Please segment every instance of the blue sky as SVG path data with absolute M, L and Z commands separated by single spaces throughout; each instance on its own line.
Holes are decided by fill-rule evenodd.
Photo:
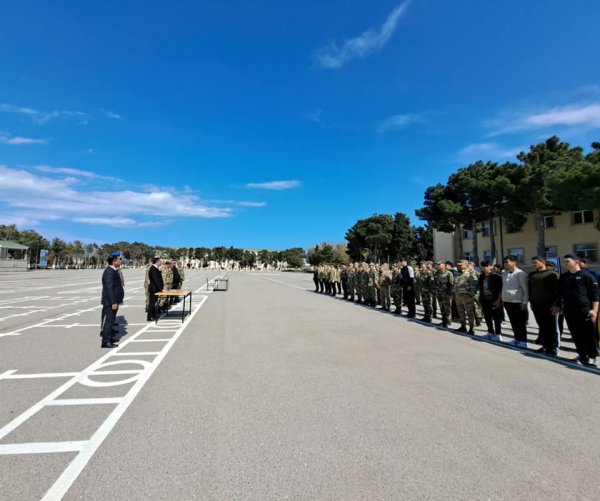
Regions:
M 266 0 L 205 2 L 59 2 L 22 0 L 3 5 L 0 28 L 0 223 L 35 229 L 46 236 L 100 243 L 124 240 L 171 246 L 228 246 L 276 249 L 342 241 L 346 230 L 357 220 L 378 213 L 404 212 L 420 225 L 413 212 L 421 206 L 425 187 L 445 180 L 454 170 L 478 159 L 502 161 L 513 158 L 515 153 L 554 134 L 583 147 L 600 138 L 600 2 L 593 0 L 469 1 L 413 0 L 408 2 L 351 0 L 288 2 Z

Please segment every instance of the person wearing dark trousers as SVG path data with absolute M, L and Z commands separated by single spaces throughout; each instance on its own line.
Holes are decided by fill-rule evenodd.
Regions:
M 114 263 L 115 260 L 120 261 L 120 257 L 110 256 L 107 260 L 108 265 L 104 271 L 102 277 L 102 295 L 101 299 L 102 309 L 102 339 L 101 348 L 113 348 L 119 346 L 114 338 L 113 325 L 114 325 L 119 305 L 124 300 L 124 290 L 116 267 Z
M 406 259 L 401 259 L 401 265 L 402 267 L 400 271 L 401 275 L 401 281 L 403 293 L 403 298 L 408 309 L 407 317 L 413 318 L 416 316 L 415 295 L 414 287 L 415 275 L 414 268 L 408 264 Z
M 149 298 L 149 305 L 147 319 L 149 321 L 155 320 L 159 315 L 160 313 L 157 309 L 156 293 L 164 290 L 164 284 L 160 268 L 161 263 L 160 258 L 156 257 L 152 259 L 152 263 L 153 263 L 148 272 L 148 278 L 149 282 L 148 286 Z
M 529 273 L 529 298 L 532 310 L 539 328 L 539 336 L 542 346 L 538 351 L 554 356 L 558 355 L 559 341 L 559 336 L 556 319 L 552 309 L 556 302 L 556 297 L 558 290 L 558 276 L 552 271 L 547 269 L 545 258 L 536 256 L 532 258 L 532 264 L 535 270 Z
M 509 344 L 521 348 L 527 348 L 527 318 L 528 312 L 527 308 L 529 297 L 528 277 L 526 273 L 517 267 L 518 259 L 516 255 L 509 255 L 504 258 L 503 263 L 506 271 L 502 274 L 502 293 L 501 298 L 509 318 L 514 335 L 514 340 Z
M 172 290 L 176 290 L 180 289 L 181 285 L 181 280 L 179 272 L 177 268 L 177 263 L 173 261 L 172 270 L 173 275 Z M 179 298 L 174 297 L 170 297 L 172 298 L 169 298 L 169 303 L 172 304 L 178 303 L 180 301 Z
M 600 296 L 598 282 L 593 275 L 580 269 L 578 258 L 569 254 L 564 256 L 563 262 L 567 271 L 561 275 L 559 279 L 557 303 L 552 311 L 556 314 L 561 307 L 563 311 L 566 322 L 576 347 L 579 356 L 576 361 L 582 365 L 596 367 L 597 350 L 595 332 Z
M 488 331 L 487 338 L 494 341 L 502 341 L 501 334 L 502 312 L 501 294 L 502 290 L 502 280 L 501 276 L 494 272 L 492 265 L 489 261 L 482 261 L 480 264 L 482 271 L 478 278 L 480 295 L 479 297 Z
M 313 281 L 315 285 L 315 291 L 313 292 L 319 292 L 319 280 L 318 273 L 319 275 L 318 267 L 315 266 L 313 272 Z

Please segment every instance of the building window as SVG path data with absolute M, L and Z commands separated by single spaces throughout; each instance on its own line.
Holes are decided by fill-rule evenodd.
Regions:
M 474 260 L 474 254 L 471 252 L 465 252 L 464 255 L 464 259 L 470 262 L 473 262 Z
M 554 216 L 550 215 L 552 216 L 544 216 L 544 228 L 546 229 L 555 228 L 555 223 Z
M 492 254 L 491 250 L 484 250 L 483 255 L 483 260 L 490 262 L 492 261 Z
M 574 212 L 572 213 L 573 217 L 573 224 L 579 224 L 592 223 L 593 221 L 593 211 L 589 210 L 582 210 L 584 211 L 580 211 Z
M 596 262 L 598 259 L 598 251 L 597 244 L 587 243 L 583 244 L 574 244 L 574 253 L 580 258 L 584 258 L 591 262 Z
M 473 239 L 474 235 L 474 233 L 472 229 L 469 229 L 463 228 L 463 239 Z
M 489 221 L 485 223 L 484 222 L 482 229 L 482 235 L 485 237 L 489 237 L 491 234 L 491 227 L 492 229 L 493 225 L 491 225 Z
M 518 260 L 518 264 L 524 264 L 525 261 L 524 248 L 509 248 L 508 250 L 508 254 L 516 256 Z
M 554 258 L 558 257 L 558 251 L 557 246 L 547 246 L 549 247 L 545 247 L 545 250 L 546 258 Z
M 514 223 L 506 223 L 506 230 L 507 234 L 514 233 L 522 232 L 523 230 L 523 225 L 518 225 Z

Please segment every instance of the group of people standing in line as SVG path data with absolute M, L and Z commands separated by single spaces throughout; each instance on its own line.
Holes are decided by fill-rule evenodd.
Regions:
M 163 311 L 168 310 L 173 303 L 179 302 L 179 298 L 162 298 L 157 302 L 156 293 L 158 292 L 181 289 L 185 276 L 185 270 L 179 261 L 165 261 L 163 264 L 160 258 L 154 257 L 146 270 L 144 282 L 145 298 L 145 308 L 147 315 L 147 321 L 153 321 L 157 319 Z
M 113 252 L 107 259 L 107 265 L 102 276 L 102 293 L 101 302 L 102 306 L 100 335 L 102 339 L 101 348 L 113 348 L 118 347 L 120 330 L 116 321 L 117 312 L 124 299 L 124 280 L 121 265 L 122 256 L 120 252 Z M 156 257 L 152 259 L 146 270 L 144 284 L 146 303 L 147 321 L 156 320 L 161 313 L 169 308 L 174 302 L 178 302 L 179 298 L 161 298 L 160 302 L 156 300 L 156 292 L 181 289 L 185 276 L 185 272 L 180 262 L 174 262 L 166 261 L 163 265 L 160 258 Z
M 552 263 L 539 256 L 532 257 L 533 272 L 527 273 L 519 268 L 517 256 L 509 255 L 504 258 L 503 267 L 483 260 L 478 273 L 472 263 L 465 260 L 458 261 L 456 268 L 451 261 L 438 261 L 435 266 L 431 261 L 421 262 L 417 269 L 405 259 L 394 265 L 358 263 L 343 265 L 325 264 L 317 266 L 313 271 L 315 291 L 333 296 L 340 294 L 346 299 L 390 311 L 393 303 L 397 315 L 401 315 L 403 306 L 407 308 L 406 317 L 416 318 L 416 304 L 421 303 L 424 311 L 422 321 L 431 322 L 439 310 L 441 327 L 450 328 L 454 320 L 460 323 L 458 331 L 474 335 L 474 328 L 485 319 L 488 340 L 502 342 L 502 327 L 505 311 L 509 319 L 514 335 L 511 345 L 527 349 L 527 325 L 530 305 L 539 328 L 537 343 L 542 347 L 537 350 L 551 356 L 558 356 L 563 320 L 566 321 L 578 353 L 577 364 L 595 367 L 599 345 L 598 310 L 600 295 L 598 284 L 599 274 L 589 269 L 586 260 L 572 255 L 564 255 L 563 262 L 566 272 L 559 276 Z

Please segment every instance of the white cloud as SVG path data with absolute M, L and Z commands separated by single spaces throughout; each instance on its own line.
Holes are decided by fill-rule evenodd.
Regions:
M 322 67 L 328 69 L 337 69 L 342 67 L 348 62 L 358 57 L 363 58 L 380 49 L 387 43 L 393 34 L 400 18 L 405 12 L 412 0 L 408 0 L 396 7 L 390 14 L 379 30 L 367 30 L 357 37 L 346 40 L 340 48 L 334 43 L 320 49 L 317 53 L 315 57 L 317 64 Z
M 316 110 L 310 111 L 306 116 L 307 120 L 308 120 L 315 123 L 320 123 L 321 121 L 321 117 L 323 112 L 320 108 Z
M 0 201 L 4 206 L 0 208 L 5 216 L 11 212 L 13 216 L 38 220 L 59 219 L 69 221 L 77 220 L 84 223 L 93 224 L 112 224 L 116 226 L 153 226 L 164 223 L 175 218 L 226 218 L 232 215 L 233 209 L 228 207 L 215 207 L 204 202 L 196 196 L 175 190 L 170 191 L 158 190 L 147 192 L 128 190 L 97 190 L 85 191 L 78 188 L 77 178 L 70 176 L 58 179 L 48 176 L 42 176 L 23 170 L 0 165 Z M 82 171 L 74 170 L 80 175 Z
M 600 128 L 600 103 L 596 103 L 574 104 L 554 107 L 542 110 L 513 111 L 504 113 L 502 117 L 491 121 L 487 124 L 493 129 L 489 136 L 494 136 L 511 133 L 545 129 L 552 129 L 558 127 L 578 127 L 585 130 L 589 130 Z
M 263 207 L 267 206 L 267 202 L 246 202 L 242 201 L 240 202 L 236 202 L 235 204 L 239 206 L 246 207 Z
M 246 188 L 255 189 L 276 190 L 275 191 L 285 190 L 299 187 L 301 185 L 300 181 L 296 180 L 285 180 L 281 181 L 274 181 L 258 183 L 247 183 L 245 186 Z
M 0 104 L 0 112 L 26 115 L 31 118 L 34 122 L 41 125 L 46 123 L 50 120 L 56 118 L 73 118 L 82 119 L 87 116 L 85 113 L 77 111 L 57 110 L 49 112 L 45 112 L 31 108 L 18 106 L 9 104 Z
M 122 120 L 123 118 L 121 115 L 112 111 L 104 109 L 100 109 L 101 113 L 107 118 L 111 119 Z
M 123 182 L 123 180 L 115 177 L 102 175 L 92 172 L 83 170 L 64 167 L 54 167 L 46 165 L 39 165 L 34 167 L 37 171 L 47 173 L 61 175 L 66 175 L 70 176 L 81 177 L 92 179 L 98 179 L 110 181 L 115 182 Z
M 407 127 L 412 124 L 417 123 L 421 123 L 425 121 L 424 117 L 422 115 L 414 114 L 398 114 L 388 118 L 380 124 L 377 130 L 380 133 L 386 132 L 390 130 L 398 129 L 402 129 Z
M 47 144 L 48 142 L 47 140 L 43 139 L 30 138 L 18 136 L 0 135 L 0 144 L 4 144 L 17 146 L 33 144 Z
M 514 148 L 505 148 L 496 143 L 489 142 L 471 144 L 461 149 L 458 153 L 458 160 L 462 162 L 467 162 L 480 160 L 485 161 L 500 160 L 504 160 L 515 157 L 523 149 L 522 147 Z

